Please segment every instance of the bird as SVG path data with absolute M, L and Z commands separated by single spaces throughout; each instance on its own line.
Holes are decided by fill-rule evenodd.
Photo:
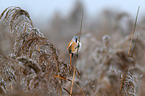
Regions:
M 70 71 L 71 69 L 71 58 L 72 58 L 74 54 L 78 57 L 78 52 L 79 52 L 81 47 L 81 43 L 78 36 L 74 36 L 70 42 L 69 41 L 67 49 L 70 56 Z

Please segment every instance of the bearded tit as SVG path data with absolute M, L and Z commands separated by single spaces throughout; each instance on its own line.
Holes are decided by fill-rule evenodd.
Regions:
M 70 70 L 71 68 L 71 59 L 73 56 L 74 53 L 78 58 L 78 52 L 79 52 L 81 47 L 81 43 L 78 36 L 74 36 L 70 42 L 69 41 L 67 49 L 70 56 Z

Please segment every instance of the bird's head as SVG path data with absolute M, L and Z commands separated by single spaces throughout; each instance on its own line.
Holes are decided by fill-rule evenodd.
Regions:
M 78 36 L 74 36 L 72 39 L 72 41 L 76 42 L 77 44 L 79 41 L 79 37 Z

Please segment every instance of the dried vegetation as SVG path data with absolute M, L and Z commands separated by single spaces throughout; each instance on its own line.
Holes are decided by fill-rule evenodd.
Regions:
M 8 23 L 9 25 L 9 30 L 13 38 L 15 38 L 13 46 L 13 52 L 8 56 L 3 56 L 1 53 L 1 63 L 0 61 L 1 67 L 0 65 L 1 71 L 1 93 L 8 93 L 12 91 L 12 90 L 17 91 L 21 90 L 22 91 L 32 92 L 38 90 L 44 92 L 49 95 L 59 95 L 61 91 L 63 84 L 66 81 L 55 77 L 56 76 L 61 76 L 65 78 L 69 78 L 72 74 L 73 70 L 69 70 L 69 67 L 67 63 L 61 60 L 54 45 L 47 39 L 43 36 L 43 35 L 38 29 L 34 28 L 28 12 L 18 7 L 10 7 L 6 9 L 5 9 L 1 15 L 0 19 L 6 24 Z M 13 93 L 16 94 L 18 93 Z
M 130 33 L 132 29 L 133 21 L 129 19 L 129 15 L 126 13 L 116 13 L 105 10 L 103 14 L 105 14 L 100 25 L 97 23 L 93 22 L 90 27 L 85 28 L 92 31 L 88 32 L 84 30 L 81 35 L 82 48 L 77 61 L 77 67 L 80 72 L 80 76 L 77 76 L 74 81 L 73 96 L 83 96 L 81 90 L 78 88 L 81 87 L 86 96 L 144 96 L 145 72 L 144 68 L 145 68 L 144 64 L 145 44 L 144 45 L 145 34 L 143 33 L 145 30 L 145 21 L 143 20 L 139 22 L 134 36 L 132 45 L 131 49 L 132 57 L 128 57 L 128 51 L 129 45 L 131 38 Z M 70 78 L 73 74 L 73 70 L 69 70 L 69 64 L 66 62 L 68 58 L 68 54 L 65 56 L 66 50 L 61 57 L 58 55 L 56 47 L 47 39 L 43 35 L 38 29 L 34 27 L 28 12 L 18 7 L 8 7 L 0 16 L 0 18 L 5 25 L 10 27 L 9 29 L 11 36 L 5 37 L 11 41 L 12 52 L 4 54 L 2 47 L 0 47 L 0 94 L 7 96 L 19 96 L 19 94 L 23 94 L 23 96 L 60 96 L 58 95 L 67 96 L 70 89 L 70 85 L 71 81 Z M 126 31 L 123 27 L 121 22 L 123 18 L 127 18 L 128 22 Z M 123 82 L 123 89 L 120 91 L 122 77 L 124 73 L 126 73 L 126 77 Z M 69 30 L 61 30 L 65 26 L 59 26 L 55 33 L 52 35 L 57 34 L 58 29 L 65 32 Z M 59 38 L 57 38 L 59 44 L 57 46 L 61 45 Z M 65 22 L 69 27 L 69 24 L 62 20 L 59 20 L 61 22 Z M 1 32 L 1 34 L 6 34 L 6 32 Z M 54 23 L 53 28 L 57 27 Z M 60 34 L 61 39 L 64 38 Z M 98 24 L 99 28 L 95 26 Z M 76 24 L 73 25 L 74 29 Z M 65 61 L 61 60 L 62 57 Z M 106 15 L 107 19 L 104 19 Z M 67 40 L 62 43 L 66 43 Z M 135 37 L 138 36 L 138 39 Z M 113 17 L 114 19 L 110 19 Z M 61 51 L 58 53 L 62 53 Z M 100 32 L 99 34 L 98 29 Z

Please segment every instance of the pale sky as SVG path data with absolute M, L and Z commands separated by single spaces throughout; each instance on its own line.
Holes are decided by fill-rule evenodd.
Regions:
M 67 15 L 71 11 L 75 4 L 75 2 L 78 0 L 0 0 L 0 13 L 6 8 L 10 6 L 18 6 L 25 10 L 27 10 L 29 13 L 31 18 L 34 19 L 34 18 L 39 19 L 42 15 L 43 17 L 44 18 L 50 18 L 53 14 L 54 12 L 59 11 L 63 15 Z M 143 15 L 145 12 L 145 0 L 79 0 L 82 1 L 87 12 L 87 14 L 94 15 L 95 15 L 100 12 L 105 8 L 109 8 L 113 9 L 114 8 L 123 11 L 127 12 L 134 16 L 136 15 L 137 8 L 139 5 L 141 6 L 140 11 L 140 15 Z

